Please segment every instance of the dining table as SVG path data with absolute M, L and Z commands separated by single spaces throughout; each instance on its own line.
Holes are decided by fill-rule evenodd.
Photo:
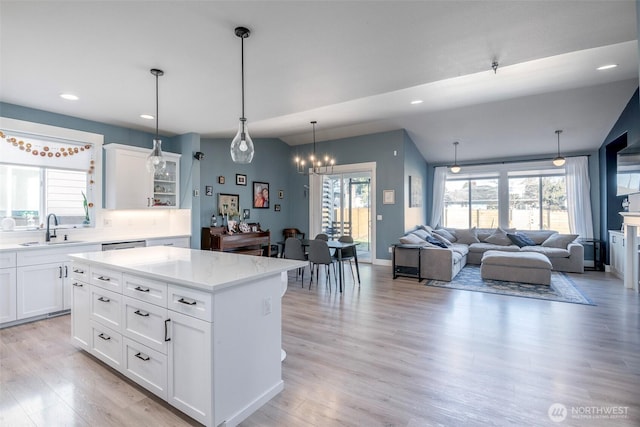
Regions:
M 344 279 L 342 259 L 343 254 L 343 250 L 350 248 L 354 248 L 353 253 L 357 276 L 358 283 L 360 286 L 360 277 L 358 261 L 357 254 L 357 248 L 358 242 L 342 242 L 335 240 L 330 240 L 326 242 L 330 249 L 334 249 L 336 254 L 336 258 L 339 264 L 339 273 L 338 275 L 339 289 L 342 294 L 343 288 L 343 283 Z M 308 247 L 310 240 L 308 239 L 300 239 L 301 243 L 303 247 Z M 276 243 L 284 245 L 284 242 L 278 242 Z

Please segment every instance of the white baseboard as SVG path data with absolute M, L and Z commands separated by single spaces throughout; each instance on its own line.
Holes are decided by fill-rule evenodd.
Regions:
M 375 265 L 392 266 L 392 260 L 384 259 L 380 259 L 376 258 L 373 264 Z

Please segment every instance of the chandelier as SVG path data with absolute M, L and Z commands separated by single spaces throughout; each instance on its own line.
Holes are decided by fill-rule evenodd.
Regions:
M 328 155 L 326 155 L 321 158 L 316 154 L 316 139 L 315 130 L 317 121 L 311 121 L 313 132 L 313 151 L 307 160 L 298 156 L 296 156 L 294 160 L 296 164 L 297 172 L 301 174 L 328 174 L 333 173 L 333 168 L 336 162 L 334 158 Z M 304 169 L 308 168 L 308 170 Z

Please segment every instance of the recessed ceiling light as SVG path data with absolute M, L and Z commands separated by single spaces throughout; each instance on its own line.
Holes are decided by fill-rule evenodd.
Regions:
M 415 105 L 423 103 L 423 100 L 418 99 L 416 100 L 411 101 L 411 105 Z
M 608 65 L 604 65 L 597 68 L 597 70 L 605 70 L 615 68 L 619 65 L 616 64 L 606 64 Z
M 64 93 L 60 94 L 60 97 L 66 100 L 68 100 L 75 101 L 79 99 L 79 97 L 73 94 L 67 93 Z
M 141 114 L 140 117 L 144 119 L 151 120 L 155 119 L 154 118 L 154 116 L 146 114 Z

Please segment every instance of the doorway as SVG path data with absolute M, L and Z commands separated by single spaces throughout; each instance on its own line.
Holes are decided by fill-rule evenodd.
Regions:
M 335 167 L 332 174 L 315 176 L 311 181 L 311 189 L 310 212 L 317 214 L 310 215 L 312 235 L 323 233 L 336 240 L 343 236 L 351 236 L 357 244 L 358 258 L 360 262 L 371 262 L 375 257 L 375 220 L 375 191 L 374 180 L 375 174 L 370 165 L 366 166 L 358 164 Z

